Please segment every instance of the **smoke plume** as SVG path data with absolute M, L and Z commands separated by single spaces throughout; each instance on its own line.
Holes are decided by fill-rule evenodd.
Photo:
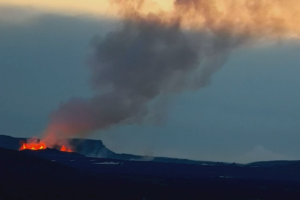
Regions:
M 300 34 L 300 20 L 298 16 L 300 8 L 300 2 L 296 0 L 181 0 L 175 0 L 173 8 L 168 11 L 157 10 L 153 11 L 146 7 L 146 2 L 141 0 L 115 0 L 111 3 L 117 8 L 119 14 L 122 18 L 122 25 L 116 30 L 107 34 L 104 38 L 93 40 L 94 52 L 90 62 L 91 80 L 94 96 L 89 99 L 74 98 L 63 104 L 51 114 L 51 119 L 43 140 L 50 145 L 56 144 L 59 139 L 77 136 L 83 136 L 97 130 L 102 130 L 117 124 L 133 124 L 142 122 L 145 118 L 155 112 L 154 108 L 149 107 L 149 103 L 167 94 L 176 94 L 188 89 L 196 90 L 209 84 L 211 77 L 224 63 L 232 51 L 240 47 L 256 43 L 260 41 L 298 38 Z

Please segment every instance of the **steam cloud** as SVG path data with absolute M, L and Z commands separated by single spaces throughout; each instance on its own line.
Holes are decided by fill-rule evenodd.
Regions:
M 298 16 L 300 5 L 299 0 L 179 0 L 175 0 L 173 9 L 169 11 L 160 11 L 146 12 L 145 2 L 141 0 L 115 0 L 114 3 L 123 19 L 122 27 L 106 35 L 105 39 L 93 41 L 94 53 L 89 67 L 92 75 L 92 84 L 95 94 L 91 99 L 73 99 L 61 105 L 58 110 L 52 113 L 50 122 L 43 139 L 46 143 L 54 145 L 58 142 L 59 138 L 64 138 L 72 136 L 84 136 L 96 130 L 104 129 L 120 123 L 129 124 L 140 123 L 155 110 L 149 108 L 149 103 L 163 95 L 168 94 L 179 93 L 187 89 L 200 89 L 208 84 L 213 73 L 223 65 L 231 51 L 239 47 L 262 40 L 269 39 L 273 40 L 298 38 L 300 34 L 300 20 Z

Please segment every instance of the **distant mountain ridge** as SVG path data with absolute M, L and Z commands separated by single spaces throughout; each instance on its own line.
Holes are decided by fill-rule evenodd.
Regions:
M 176 163 L 186 164 L 207 165 L 227 165 L 228 163 L 219 162 L 203 161 L 198 161 L 186 159 L 160 157 L 141 156 L 129 154 L 122 154 L 116 153 L 112 151 L 105 146 L 101 140 L 83 139 L 71 139 L 69 141 L 72 147 L 74 152 L 88 157 L 94 157 L 112 159 L 130 161 L 151 161 L 155 162 Z M 18 138 L 5 135 L 0 135 L 0 148 L 3 148 L 15 150 L 19 150 L 22 142 L 26 142 L 27 138 Z M 245 165 L 255 167 L 264 167 L 281 166 L 293 164 L 299 161 L 263 161 L 261 162 L 254 162 Z M 239 164 L 237 165 L 243 166 L 243 164 Z
M 153 157 L 141 156 L 129 154 L 119 154 L 112 151 L 105 146 L 101 140 L 83 139 L 72 139 L 69 141 L 73 149 L 73 151 L 80 154 L 90 157 L 95 157 L 113 159 L 131 161 L 152 161 L 156 162 L 177 163 L 189 164 L 212 165 L 223 165 L 224 163 L 217 162 L 201 161 L 197 161 L 185 159 L 170 158 L 160 157 Z M 8 149 L 17 150 L 20 148 L 22 142 L 26 141 L 26 138 L 17 138 L 5 135 L 0 135 L 0 147 Z
M 104 158 L 105 157 L 107 156 L 109 157 L 113 156 L 115 153 L 104 146 L 104 145 L 101 140 L 81 139 L 73 139 L 69 140 L 69 142 L 74 149 L 72 150 L 80 154 L 93 157 L 101 157 L 102 154 Z M 27 141 L 27 138 L 18 138 L 10 136 L 4 135 L 0 135 L 0 147 L 8 149 L 16 150 L 20 150 L 19 149 L 22 143 Z

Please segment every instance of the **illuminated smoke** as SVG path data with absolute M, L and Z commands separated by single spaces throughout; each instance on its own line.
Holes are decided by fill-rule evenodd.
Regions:
M 52 113 L 50 123 L 43 140 L 49 144 L 56 144 L 58 139 L 75 136 L 83 136 L 97 130 L 105 129 L 117 124 L 133 124 L 142 122 L 145 118 L 155 112 L 155 108 L 148 106 L 154 99 L 158 101 L 163 95 L 178 93 L 188 89 L 199 89 L 209 84 L 211 77 L 225 62 L 232 50 L 259 41 L 298 38 L 299 34 L 300 18 L 298 17 L 300 5 L 299 0 L 290 0 L 286 1 L 274 0 L 178 0 L 174 1 L 174 9 L 166 12 L 157 10 L 151 12 L 145 8 L 145 2 L 137 0 L 114 0 L 113 2 L 123 19 L 123 25 L 118 29 L 108 34 L 102 39 L 93 41 L 94 52 L 89 67 L 92 79 L 92 86 L 95 92 L 94 96 L 89 99 L 74 98 L 60 106 L 57 110 Z

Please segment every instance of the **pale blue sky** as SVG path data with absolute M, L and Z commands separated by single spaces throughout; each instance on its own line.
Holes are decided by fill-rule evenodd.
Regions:
M 264 159 L 300 159 L 299 131 L 300 127 L 300 92 L 298 88 L 300 84 L 300 45 L 293 43 L 281 43 L 244 49 L 232 54 L 226 65 L 214 75 L 210 85 L 199 91 L 190 91 L 173 97 L 168 106 L 167 118 L 162 125 L 145 124 L 134 126 L 120 126 L 91 135 L 92 138 L 102 139 L 105 145 L 112 150 L 117 152 L 153 156 L 161 156 L 178 157 L 202 160 L 209 160 L 245 162 Z M 107 19 L 97 20 L 85 17 L 70 17 L 54 15 L 37 15 L 33 18 L 18 23 L 8 20 L 2 20 L 0 15 L 0 134 L 27 137 L 38 135 L 46 126 L 49 113 L 61 103 L 67 101 L 70 97 L 79 96 L 87 97 L 92 95 L 89 85 L 89 73 L 86 67 L 86 62 L 89 51 L 89 43 L 94 36 L 101 35 L 115 27 L 115 23 Z

